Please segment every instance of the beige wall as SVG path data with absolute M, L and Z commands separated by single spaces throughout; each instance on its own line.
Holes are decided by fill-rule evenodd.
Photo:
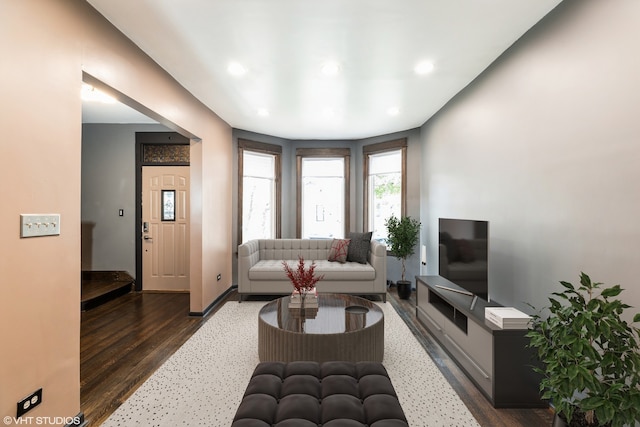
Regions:
M 0 146 L 2 197 L 0 213 L 0 326 L 2 345 L 0 364 L 0 416 L 15 416 L 16 402 L 38 388 L 43 386 L 43 403 L 27 415 L 40 416 L 74 416 L 80 412 L 79 386 L 80 278 L 81 103 L 79 95 L 84 71 L 131 100 L 144 106 L 164 118 L 163 124 L 201 140 L 192 142 L 192 253 L 191 311 L 200 312 L 231 285 L 231 168 L 232 148 L 230 127 L 198 102 L 84 2 L 79 0 L 3 1 L 0 5 L 0 50 L 4 58 L 0 63 L 0 95 L 3 105 L 0 121 L 3 137 Z M 19 239 L 19 213 L 61 213 L 61 236 Z M 222 281 L 216 282 L 215 276 L 222 273 Z
M 638 255 L 640 204 L 640 121 L 637 114 L 640 101 L 640 64 L 637 53 L 640 49 L 640 2 L 633 0 L 565 0 L 556 10 L 445 108 L 423 126 L 423 166 L 422 209 L 429 248 L 428 272 L 437 274 L 437 223 L 439 216 L 490 220 L 490 293 L 498 301 L 530 310 L 524 302 L 547 306 L 550 292 L 558 290 L 560 280 L 577 281 L 581 270 L 610 285 L 619 284 L 625 289 L 623 298 L 640 312 L 640 284 L 638 280 Z

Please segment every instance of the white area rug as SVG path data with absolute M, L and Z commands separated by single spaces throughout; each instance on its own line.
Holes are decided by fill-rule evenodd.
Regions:
M 101 425 L 106 427 L 155 426 L 175 427 L 180 426 L 230 426 L 255 366 L 259 363 L 257 348 L 258 313 L 264 302 L 228 302 L 217 312 L 126 401 Z M 394 386 L 410 426 L 455 426 L 466 427 L 479 425 L 396 312 L 390 303 L 379 303 L 385 314 L 385 353 L 383 362 Z

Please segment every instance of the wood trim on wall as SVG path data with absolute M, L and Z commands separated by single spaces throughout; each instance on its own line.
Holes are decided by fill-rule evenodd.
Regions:
M 377 153 L 394 150 L 407 147 L 407 138 L 402 138 L 400 139 L 372 144 L 363 146 L 363 153 L 368 154 L 373 152 Z
M 243 154 L 244 150 L 263 153 L 270 154 L 275 156 L 275 213 L 275 238 L 281 238 L 282 234 L 282 213 L 282 168 L 281 163 L 282 151 L 282 147 L 278 145 L 259 142 L 238 138 L 238 214 L 237 241 L 239 246 L 242 241 L 243 196 L 243 173 L 244 175 Z
M 300 239 L 302 235 L 301 228 L 302 214 L 301 210 L 302 186 L 301 182 L 302 166 L 302 158 L 306 157 L 325 158 L 344 158 L 345 198 L 344 202 L 345 210 L 345 225 L 344 236 L 347 237 L 350 230 L 350 167 L 351 149 L 347 148 L 297 148 L 296 153 L 296 237 Z
M 135 176 L 135 185 L 136 189 L 135 196 L 135 237 L 136 269 L 135 290 L 140 292 L 143 288 L 142 257 L 142 184 L 142 166 L 189 166 L 189 163 L 180 162 L 160 163 L 145 163 L 143 160 L 143 153 L 144 145 L 150 144 L 157 145 L 163 144 L 182 145 L 190 145 L 190 139 L 175 132 L 135 132 L 135 161 L 136 165 Z
M 376 154 L 401 149 L 401 160 L 402 164 L 401 181 L 401 217 L 406 216 L 407 180 L 407 137 L 395 140 L 367 145 L 363 147 L 363 214 L 363 231 L 369 230 L 369 193 L 368 189 L 369 185 L 369 155 Z
M 351 154 L 351 149 L 347 148 L 296 148 L 296 156 L 307 157 L 349 157 Z
M 301 238 L 301 221 L 302 217 L 301 208 L 302 186 L 301 184 L 302 164 L 302 155 L 299 155 L 296 151 L 296 238 Z
M 246 149 L 252 151 L 256 151 L 268 153 L 272 154 L 276 153 L 278 154 L 282 154 L 282 147 L 278 145 L 248 140 L 238 138 L 238 148 Z

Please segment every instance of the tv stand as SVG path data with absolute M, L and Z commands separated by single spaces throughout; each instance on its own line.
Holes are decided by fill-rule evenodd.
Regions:
M 418 319 L 495 407 L 545 407 L 549 405 L 540 399 L 539 386 L 540 376 L 530 367 L 536 363 L 535 352 L 527 347 L 528 339 L 525 335 L 528 330 L 510 330 L 502 329 L 485 320 L 484 315 L 485 306 L 499 306 L 481 299 L 444 278 L 440 276 L 417 276 L 417 294 L 416 315 Z
M 474 294 L 468 291 L 460 289 L 453 288 L 445 286 L 440 285 L 436 285 L 437 288 L 450 291 L 460 293 L 469 296 L 473 296 Z

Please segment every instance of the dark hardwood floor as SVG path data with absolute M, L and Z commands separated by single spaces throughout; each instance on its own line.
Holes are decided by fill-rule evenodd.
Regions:
M 189 295 L 180 293 L 133 293 L 127 294 L 91 310 L 83 312 L 81 318 L 81 408 L 90 426 L 98 426 L 208 319 L 189 317 Z M 401 315 L 428 352 L 424 357 L 431 357 L 481 425 L 493 427 L 551 426 L 552 411 L 544 409 L 495 409 L 468 379 L 440 346 L 435 342 L 415 319 L 415 294 L 408 300 L 398 300 L 395 288 L 391 288 L 388 302 L 400 309 Z M 234 302 L 238 296 L 233 292 L 225 300 Z
M 81 373 L 81 408 L 90 426 L 98 426 L 200 327 L 204 320 L 200 318 L 189 317 L 189 293 L 141 293 L 133 292 L 81 313 Z

